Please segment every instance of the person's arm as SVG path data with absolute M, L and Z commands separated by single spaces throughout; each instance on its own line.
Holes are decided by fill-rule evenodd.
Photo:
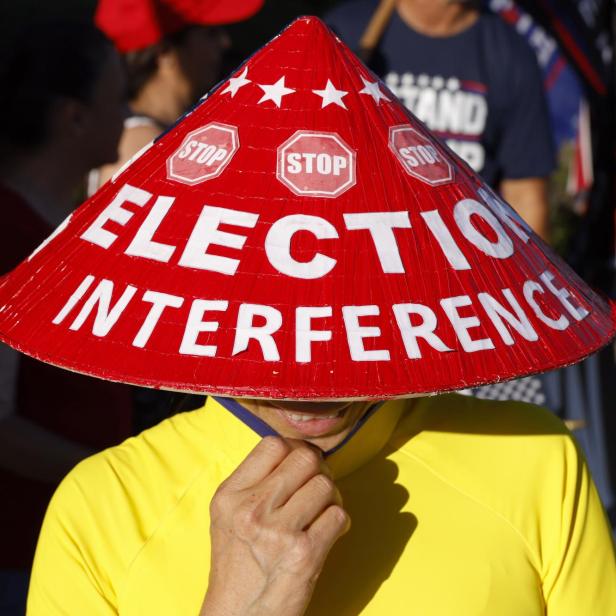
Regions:
M 111 552 L 117 549 L 117 545 L 109 546 L 106 535 L 101 532 L 101 518 L 105 520 L 105 513 L 92 506 L 87 497 L 87 490 L 73 474 L 69 474 L 60 485 L 50 502 L 39 537 L 28 591 L 27 616 L 117 616 L 119 612 L 118 602 L 108 570 Z M 92 482 L 93 475 L 86 475 L 86 481 Z
M 113 164 L 106 165 L 100 168 L 99 185 L 91 189 L 96 190 L 112 177 L 118 170 L 138 152 L 152 141 L 161 133 L 161 129 L 153 124 L 146 124 L 139 126 L 125 129 L 121 138 L 118 151 L 119 155 L 118 161 Z
M 303 443 L 268 437 L 260 442 L 239 466 L 219 487 L 210 504 L 211 567 L 208 580 L 203 580 L 203 601 L 199 616 L 302 616 L 330 548 L 349 527 L 349 519 L 341 504 L 341 498 L 318 451 Z M 63 615 L 114 616 L 121 613 L 121 592 L 125 588 L 127 567 L 143 547 L 143 526 L 140 516 L 132 512 L 133 520 L 121 509 L 138 507 L 139 495 L 134 500 L 126 498 L 127 484 L 120 480 L 112 463 L 101 454 L 83 462 L 63 481 L 50 502 L 38 542 L 28 596 L 28 616 L 58 616 Z M 97 488 L 105 494 L 104 504 L 97 498 L 89 499 Z M 110 540 L 108 524 L 118 535 Z
M 547 613 L 551 616 L 578 616 L 582 614 L 616 614 L 616 555 L 609 525 L 585 462 L 572 438 L 568 435 L 564 440 L 563 454 L 560 461 L 553 459 L 550 471 L 553 483 L 544 503 L 542 558 L 544 565 L 542 580 Z M 560 469 L 558 478 L 554 473 L 554 468 Z
M 342 507 L 340 495 L 317 451 L 303 443 L 293 444 L 280 438 L 268 437 L 261 441 L 232 475 L 220 486 L 211 503 L 211 564 L 209 582 L 200 616 L 302 616 L 308 605 L 316 582 L 332 545 L 348 528 L 350 519 Z
M 49 483 L 58 483 L 75 464 L 93 452 L 88 448 L 54 433 L 38 425 L 32 421 L 16 414 L 17 383 L 20 354 L 3 343 L 0 347 L 0 467 L 23 477 Z
M 549 242 L 550 238 L 549 219 L 549 205 L 547 195 L 547 180 L 543 178 L 524 178 L 520 179 L 506 179 L 501 182 L 500 189 L 501 195 L 518 213 L 544 241 Z
M 545 240 L 549 240 L 549 206 L 547 196 L 547 179 L 555 167 L 555 148 L 542 77 L 535 55 L 526 42 L 514 33 L 506 39 L 510 46 L 506 69 L 507 80 L 498 87 L 505 89 L 507 103 L 505 107 L 489 111 L 497 115 L 500 134 L 496 155 L 500 173 L 499 191 L 503 197 L 527 222 L 537 234 Z

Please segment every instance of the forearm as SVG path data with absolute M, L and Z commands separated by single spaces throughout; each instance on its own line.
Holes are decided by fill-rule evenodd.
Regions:
M 522 179 L 508 179 L 501 181 L 500 192 L 504 200 L 508 202 L 530 226 L 536 234 L 540 236 L 544 241 L 549 242 L 550 238 L 549 219 L 549 205 L 547 195 L 547 180 L 543 178 L 526 178 Z

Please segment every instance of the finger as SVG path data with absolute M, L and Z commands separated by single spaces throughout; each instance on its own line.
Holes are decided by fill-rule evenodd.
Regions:
M 263 483 L 263 487 L 269 495 L 270 506 L 274 509 L 283 506 L 303 485 L 316 475 L 328 473 L 320 454 L 313 448 L 304 445 L 293 450 L 268 477 Z
M 280 510 L 280 514 L 286 525 L 294 530 L 302 530 L 310 525 L 331 505 L 342 506 L 342 498 L 334 482 L 322 473 L 313 477 L 291 496 L 287 503 Z
M 261 440 L 258 444 L 248 455 L 224 483 L 228 486 L 235 490 L 242 490 L 255 486 L 272 473 L 288 455 L 292 449 L 280 437 L 267 436 Z
M 288 438 L 284 438 L 285 442 L 292 448 L 290 449 L 296 449 L 306 447 L 313 449 L 316 452 L 322 457 L 322 451 L 315 445 L 306 441 L 300 439 Z
M 299 439 L 285 438 L 284 441 L 293 450 L 303 448 L 307 448 L 313 450 L 318 456 L 320 463 L 320 472 L 333 479 L 333 475 L 331 469 L 325 462 L 323 458 L 323 451 L 315 445 L 309 442 Z
M 330 505 L 308 528 L 306 531 L 313 547 L 316 563 L 323 564 L 331 548 L 339 537 L 348 531 L 350 527 L 350 518 L 344 509 L 337 505 Z

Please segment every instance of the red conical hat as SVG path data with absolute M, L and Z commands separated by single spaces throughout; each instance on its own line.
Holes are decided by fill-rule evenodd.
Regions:
M 25 353 L 62 367 L 108 379 L 154 387 L 237 396 L 297 399 L 384 398 L 456 389 L 533 373 L 573 363 L 606 344 L 615 333 L 615 310 L 580 280 L 471 170 L 430 134 L 317 18 L 301 18 L 290 26 L 78 210 L 36 253 L 0 282 L 0 330 L 2 339 Z

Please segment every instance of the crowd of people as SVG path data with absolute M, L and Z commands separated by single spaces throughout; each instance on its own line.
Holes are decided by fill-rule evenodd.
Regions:
M 246 20 L 259 11 L 263 0 L 235 2 L 155 0 L 99 0 L 92 19 L 35 18 L 11 27 L 0 64 L 0 114 L 5 120 L 0 131 L 0 198 L 4 220 L 0 233 L 0 274 L 8 274 L 51 234 L 84 198 L 92 194 L 169 129 L 220 80 L 224 55 L 234 44 L 224 26 Z M 368 27 L 377 28 L 365 60 L 388 88 L 467 165 L 509 202 L 543 240 L 550 243 L 548 179 L 557 164 L 542 82 L 532 49 L 502 19 L 472 2 L 356 0 L 330 4 L 323 20 L 355 51 L 362 47 Z M 203 405 L 203 399 L 95 379 L 44 364 L 3 344 L 0 348 L 0 483 L 4 497 L 0 517 L 0 616 L 23 615 L 30 572 L 45 510 L 59 483 L 78 462 L 155 425 L 171 414 Z M 248 603 L 260 596 L 253 580 L 266 577 L 268 595 L 259 606 L 273 614 L 303 614 L 330 547 L 347 530 L 348 520 L 338 507 L 340 495 L 331 484 L 323 495 L 316 482 L 298 498 L 291 469 L 299 469 L 302 484 L 331 472 L 313 450 L 297 443 L 265 439 L 258 445 L 226 418 L 196 429 L 177 418 L 163 429 L 169 468 L 181 467 L 187 455 L 169 433 L 210 430 L 222 439 L 242 441 L 241 455 L 209 462 L 234 474 L 217 493 L 221 469 L 210 478 L 206 493 L 216 495 L 213 506 L 221 521 L 211 537 L 221 573 L 212 575 L 202 614 L 250 614 Z M 317 507 L 302 517 L 303 526 L 319 523 L 326 540 L 306 567 L 313 577 L 299 588 L 288 581 L 270 584 L 277 566 L 283 566 L 284 576 L 297 575 L 298 563 L 280 563 L 264 552 L 248 552 L 226 511 L 251 491 L 264 494 L 275 479 L 285 485 L 278 499 L 298 511 Z M 589 399 L 570 383 L 581 373 L 559 371 L 542 377 L 522 379 L 505 393 L 492 393 L 489 385 L 464 392 L 469 396 L 538 402 L 549 407 L 580 434 L 606 510 L 615 508 L 601 416 L 610 400 Z M 552 580 L 554 614 L 575 613 L 573 593 Z M 253 400 L 244 406 L 264 423 L 276 427 L 273 408 Z M 424 403 L 421 422 L 408 430 L 430 430 L 432 418 L 444 412 L 437 403 Z M 430 508 L 457 507 L 461 517 L 478 515 L 474 508 L 445 497 L 430 504 Z M 337 565 L 341 567 L 361 558 L 361 546 L 353 538 Z M 164 473 L 153 459 L 146 462 L 153 475 L 133 490 L 157 489 L 150 482 Z M 236 574 L 246 592 L 231 599 L 225 575 Z M 222 417 L 230 404 L 208 398 L 210 413 Z M 337 449 L 347 433 L 319 447 L 325 451 Z M 362 417 L 369 405 L 355 401 L 351 415 Z M 372 425 L 372 430 L 391 436 L 392 426 Z M 557 429 L 540 414 L 539 430 Z M 283 408 L 300 414 L 311 410 L 298 404 Z M 593 546 L 580 547 L 580 560 L 589 558 Z M 362 597 L 354 608 L 357 614 L 370 600 Z M 359 499 L 347 483 L 344 498 Z M 33 616 L 45 613 L 39 596 Z M 368 533 L 371 525 L 358 514 L 360 526 Z M 397 531 L 410 534 L 416 521 Z M 385 501 L 396 496 L 377 489 Z M 389 473 L 385 462 L 374 473 Z M 56 510 L 51 523 L 63 524 Z M 369 476 L 366 483 L 376 485 L 379 479 Z M 196 567 L 201 560 L 186 557 Z M 102 613 L 117 613 L 108 605 Z M 411 474 L 421 469 L 404 467 Z M 126 511 L 118 519 L 128 521 Z

